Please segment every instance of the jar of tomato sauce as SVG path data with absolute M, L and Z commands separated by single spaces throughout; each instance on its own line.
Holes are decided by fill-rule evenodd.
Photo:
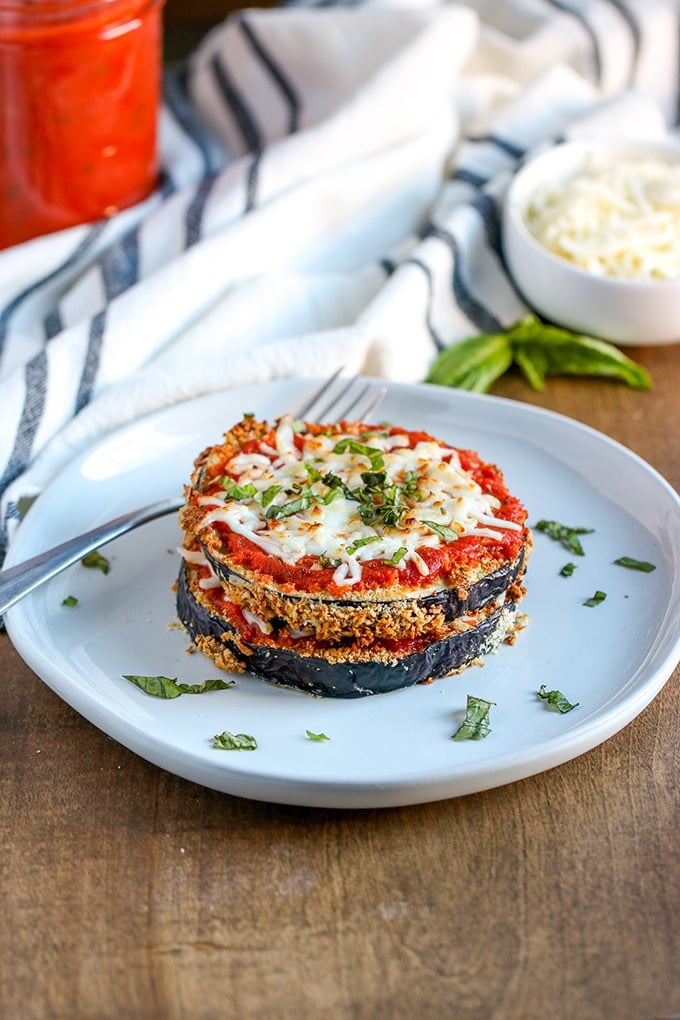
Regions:
M 162 31 L 162 0 L 0 0 L 0 249 L 39 235 L 110 216 L 150 195 L 157 181 L 157 127 L 160 93 Z

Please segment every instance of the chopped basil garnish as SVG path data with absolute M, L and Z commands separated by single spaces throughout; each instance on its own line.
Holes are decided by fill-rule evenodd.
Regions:
M 71 607 L 78 605 L 78 598 L 72 595 L 69 595 L 63 599 L 61 605 Z
M 564 577 L 568 577 L 572 576 L 576 568 L 574 563 L 568 562 L 562 567 L 560 571 L 560 575 Z
M 459 536 L 456 531 L 442 524 L 428 520 L 424 520 L 422 523 L 426 525 L 441 537 L 444 541 L 449 542 L 457 541 Z
M 598 590 L 591 597 L 583 602 L 583 605 L 590 607 L 596 606 L 603 602 L 607 597 L 605 592 Z
M 177 683 L 177 678 L 171 678 L 164 676 L 125 675 L 124 673 L 123 678 L 129 681 L 149 695 L 163 699 L 174 699 L 183 694 L 201 694 L 209 691 L 226 689 L 235 686 L 235 682 L 218 679 L 210 679 L 198 684 Z
M 380 540 L 379 534 L 358 539 L 353 542 L 347 547 L 346 551 L 348 555 L 351 555 L 360 548 Z
M 655 565 L 649 562 L 637 560 L 627 556 L 623 556 L 614 561 L 615 565 L 620 565 L 624 567 L 644 572 L 651 572 L 656 569 Z
M 281 485 L 273 485 L 270 486 L 260 494 L 261 505 L 266 508 L 273 500 L 277 494 L 281 491 L 282 487 Z
M 538 697 L 547 702 L 550 707 L 563 714 L 568 712 L 577 707 L 579 703 L 570 703 L 561 691 L 557 690 L 548 691 L 545 684 L 541 684 L 540 688 L 538 692 Z
M 593 533 L 594 529 L 590 528 L 566 526 L 556 521 L 548 520 L 539 520 L 535 526 L 537 530 L 546 534 L 554 540 L 558 541 L 576 555 L 584 555 L 584 551 L 582 546 L 578 537 L 580 535 Z
M 305 734 L 312 741 L 320 742 L 327 741 L 330 739 L 326 734 L 322 732 L 318 733 L 313 732 L 306 728 Z
M 309 495 L 305 494 L 296 499 L 281 505 L 270 505 L 267 509 L 265 515 L 266 519 L 281 519 L 303 511 L 309 507 L 311 503 L 311 499 Z
M 337 568 L 342 561 L 339 559 L 331 558 L 324 554 L 319 555 L 319 563 L 322 568 Z
M 466 717 L 452 736 L 452 740 L 459 741 L 468 739 L 477 740 L 485 738 L 491 731 L 489 723 L 489 715 L 490 709 L 495 703 L 467 694 Z
M 318 468 L 316 468 L 311 460 L 306 460 L 304 464 L 310 483 L 318 482 L 322 480 L 322 475 Z
M 104 574 L 108 574 L 110 567 L 109 560 L 104 557 L 96 550 L 94 550 L 81 559 L 81 563 L 84 567 L 98 569 Z
M 256 497 L 259 492 L 251 482 L 243 486 L 239 486 L 230 478 L 226 476 L 220 479 L 220 484 L 230 498 L 239 501 L 245 500 Z
M 402 487 L 402 491 L 405 497 L 418 501 L 422 499 L 422 493 L 418 486 L 418 474 L 414 471 L 408 471 L 405 476 L 404 484 Z
M 408 549 L 402 546 L 388 559 L 383 560 L 383 565 L 388 565 L 397 566 L 407 553 Z
M 334 453 L 342 454 L 349 451 L 350 453 L 367 457 L 371 465 L 372 471 L 380 471 L 384 466 L 384 460 L 382 451 L 362 443 L 352 437 L 345 437 L 337 443 L 333 449 Z
M 253 736 L 244 733 L 234 734 L 228 731 L 224 731 L 214 736 L 212 745 L 214 749 L 244 751 L 252 751 L 258 748 L 256 740 Z

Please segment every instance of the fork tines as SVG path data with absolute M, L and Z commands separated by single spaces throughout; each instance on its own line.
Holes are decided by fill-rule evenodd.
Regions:
M 387 391 L 385 386 L 376 387 L 374 383 L 358 376 L 343 379 L 339 378 L 342 371 L 342 366 L 332 374 L 305 402 L 297 411 L 296 417 L 319 422 L 349 420 L 363 421 L 381 402 Z

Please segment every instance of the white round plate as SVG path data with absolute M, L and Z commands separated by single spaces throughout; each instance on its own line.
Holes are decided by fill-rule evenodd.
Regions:
M 122 678 L 122 674 L 165 675 L 193 684 L 218 674 L 200 654 L 187 654 L 188 637 L 177 625 L 172 587 L 178 568 L 180 535 L 175 515 L 149 524 L 107 546 L 110 574 L 75 566 L 18 603 L 5 617 L 10 637 L 25 661 L 59 696 L 100 729 L 147 760 L 179 776 L 234 795 L 280 803 L 337 808 L 382 807 L 445 799 L 509 783 L 558 765 L 598 745 L 631 721 L 658 693 L 680 658 L 680 498 L 656 471 L 621 445 L 567 418 L 516 402 L 432 386 L 391 384 L 378 416 L 411 429 L 424 429 L 454 445 L 473 448 L 503 469 L 510 490 L 526 503 L 531 524 L 542 518 L 595 529 L 583 538 L 585 556 L 577 557 L 538 531 L 526 579 L 528 624 L 515 643 L 459 675 L 402 691 L 353 700 L 322 699 L 276 687 L 246 675 L 230 689 L 164 700 L 152 698 Z M 146 417 L 114 433 L 72 462 L 37 500 L 16 534 L 7 566 L 130 509 L 179 492 L 189 476 L 194 457 L 247 412 L 272 418 L 298 404 L 310 388 L 310 380 L 289 380 L 203 397 Z M 464 716 L 467 694 L 490 700 L 491 734 L 478 741 L 450 740 Z M 255 736 L 255 751 L 214 750 L 211 738 L 225 730 Z M 579 705 L 566 715 L 555 712 L 536 694 L 543 683 Z M 657 569 L 647 574 L 612 564 L 620 555 L 653 562 Z M 582 605 L 597 589 L 606 592 L 606 600 L 594 608 Z M 577 563 L 572 577 L 559 576 L 568 560 Z M 327 734 L 328 741 L 311 741 L 306 732 Z M 61 605 L 69 594 L 79 599 L 75 607 Z

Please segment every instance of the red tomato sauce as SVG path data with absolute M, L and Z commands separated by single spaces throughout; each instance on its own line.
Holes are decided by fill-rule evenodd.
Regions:
M 526 536 L 526 530 L 502 530 L 498 539 L 471 535 L 435 547 L 423 546 L 418 551 L 430 570 L 422 576 L 413 562 L 407 562 L 400 569 L 377 559 L 362 562 L 362 578 L 350 590 L 333 582 L 334 566 L 322 566 L 316 557 L 304 556 L 293 565 L 287 564 L 277 557 L 267 553 L 246 537 L 233 533 L 226 525 L 215 523 L 231 565 L 257 574 L 263 582 L 272 583 L 289 592 L 301 591 L 332 594 L 346 599 L 353 592 L 380 589 L 400 585 L 414 589 L 430 586 L 439 577 L 446 577 L 458 567 L 477 564 L 485 553 L 511 560 L 518 556 Z M 500 500 L 497 516 L 523 526 L 528 514 L 520 501 L 509 493 L 501 472 L 494 464 L 483 462 L 475 451 L 458 449 L 461 466 L 482 489 Z M 442 442 L 424 432 L 411 432 L 392 426 L 389 434 L 407 434 L 412 448 L 419 442 Z M 246 440 L 240 447 L 245 453 L 260 452 L 260 442 L 275 446 L 276 438 L 273 431 L 264 438 Z M 323 427 L 312 424 L 308 428 L 311 433 L 322 431 Z M 220 466 L 220 474 L 228 473 L 229 463 Z
M 0 0 L 0 78 L 3 99 L 0 103 L 0 249 L 39 235 L 107 217 L 149 196 L 157 181 L 157 135 L 161 66 L 161 0 L 36 0 L 31 5 L 17 0 Z

